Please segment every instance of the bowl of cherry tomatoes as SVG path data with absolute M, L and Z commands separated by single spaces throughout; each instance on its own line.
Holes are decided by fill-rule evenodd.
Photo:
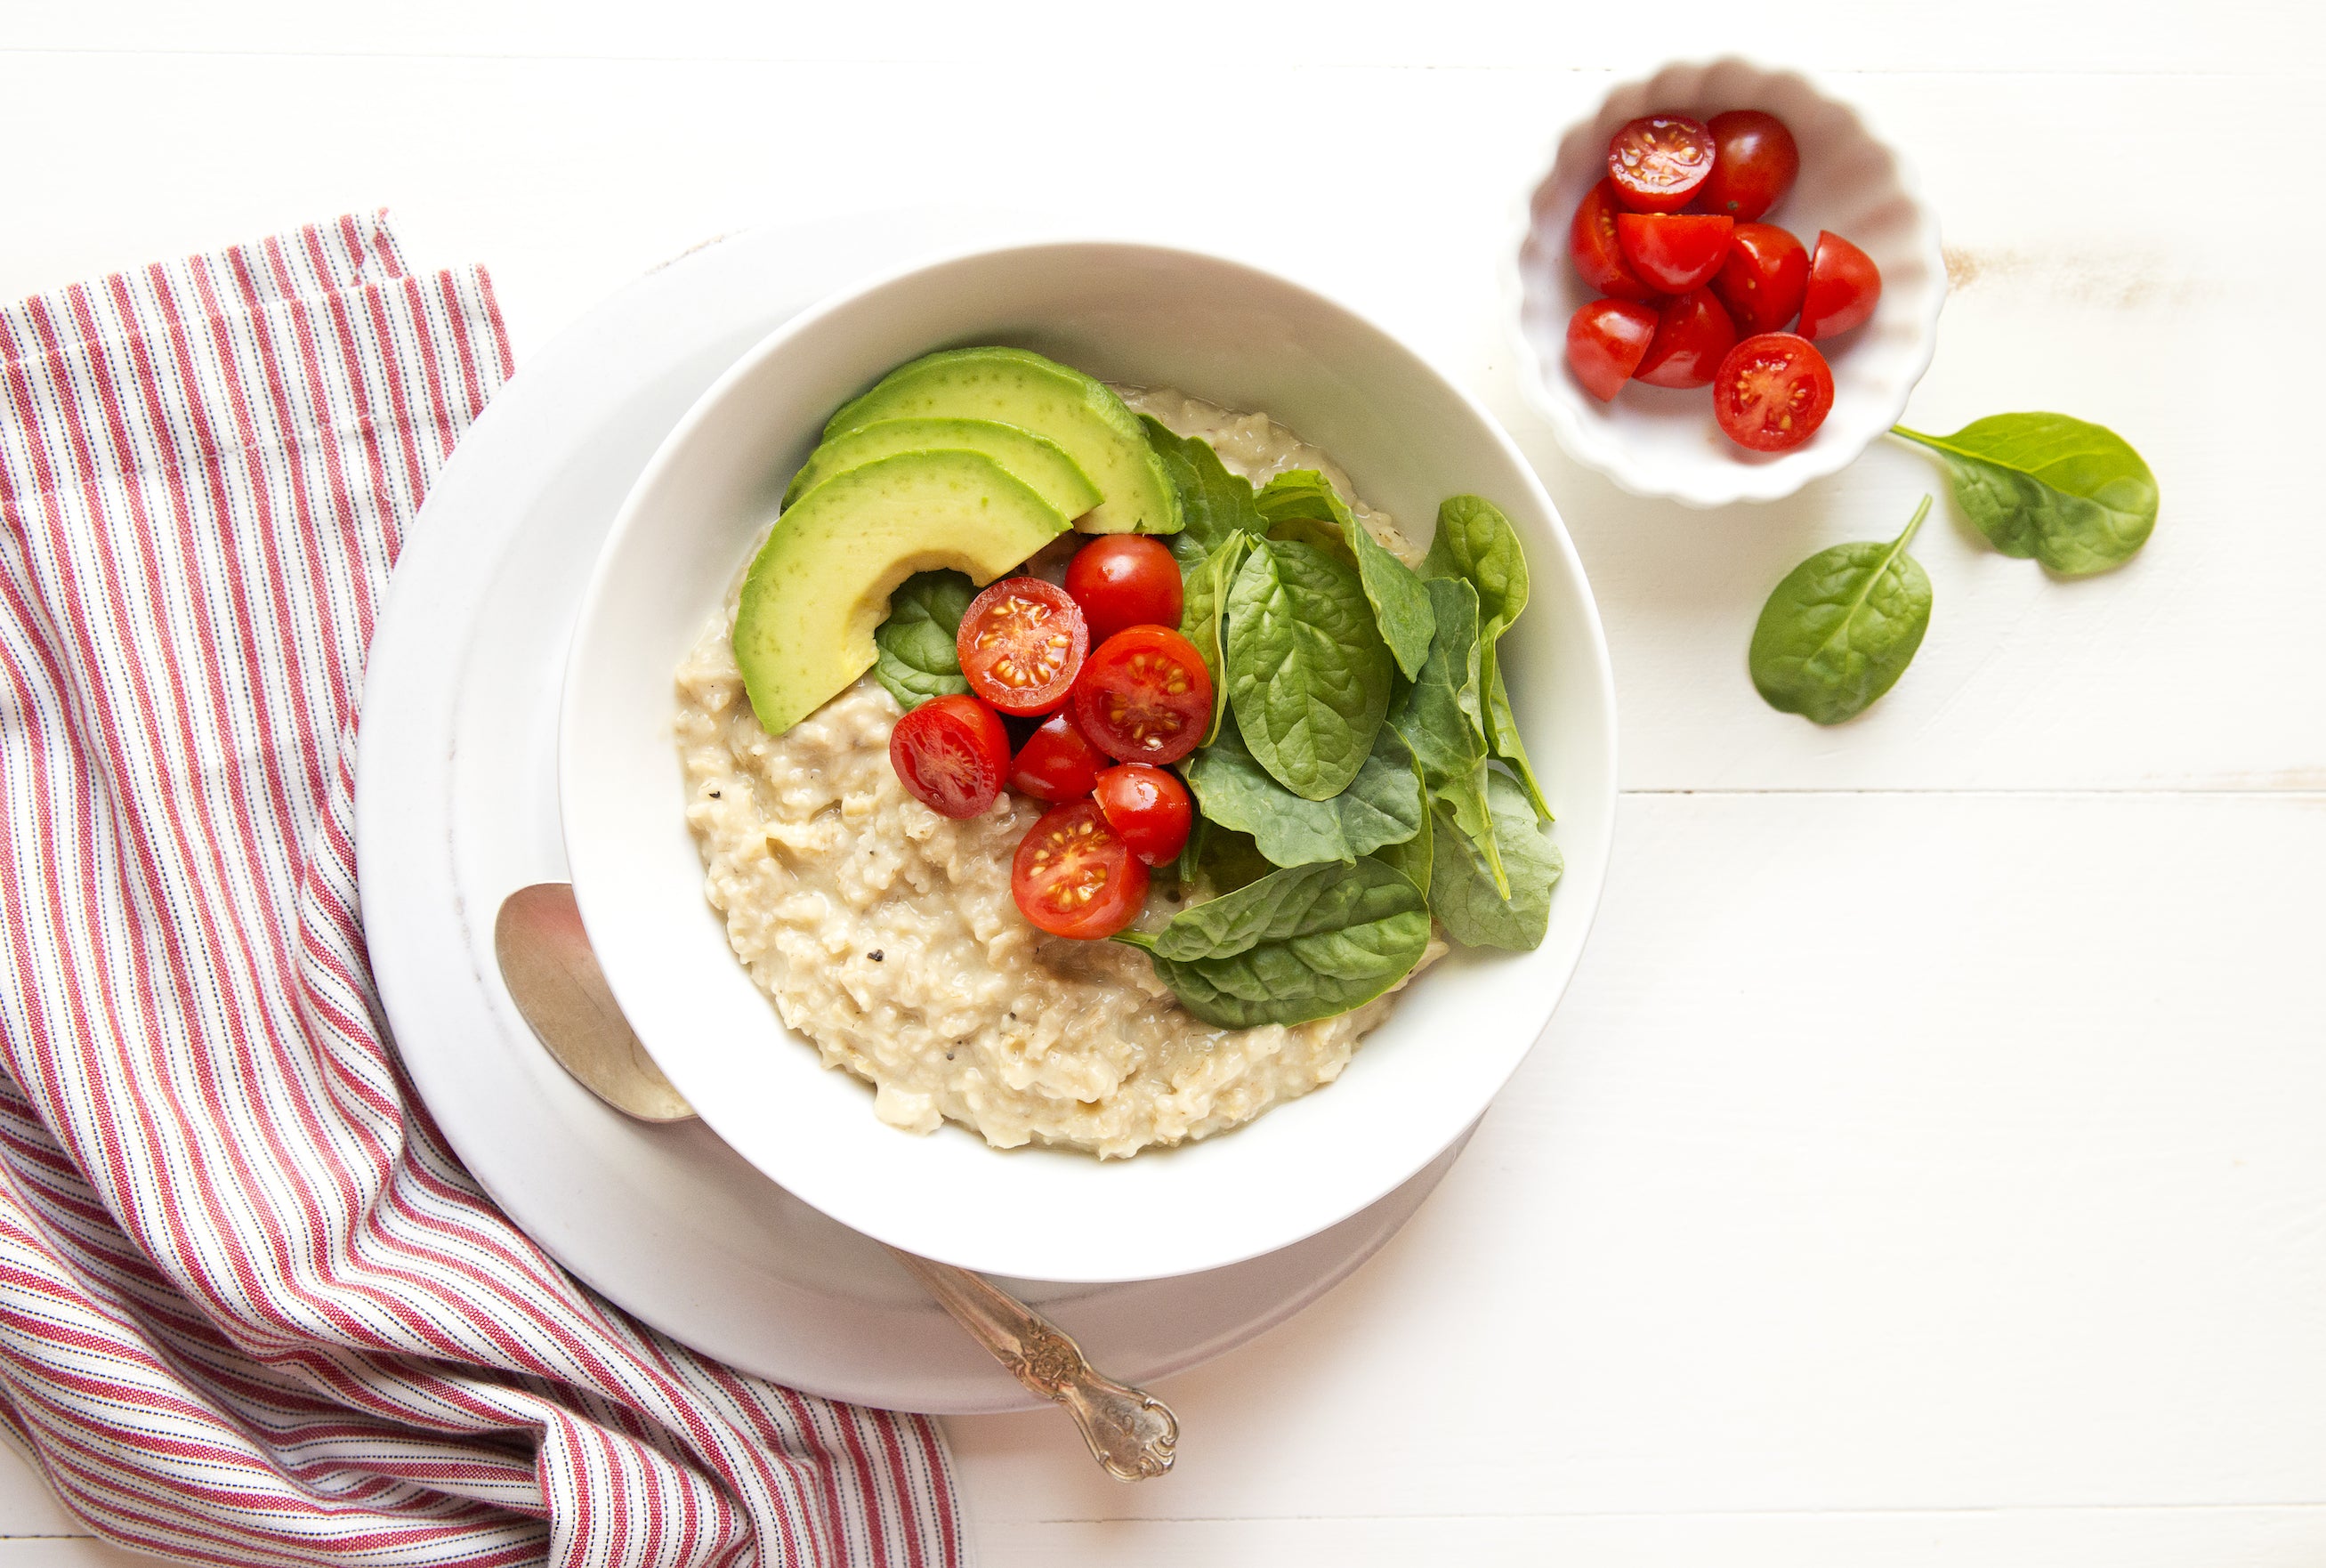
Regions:
M 1946 279 L 1937 222 L 1902 158 L 1872 133 L 1857 112 L 1799 75 L 1729 59 L 1675 65 L 1616 89 L 1558 138 L 1549 168 L 1527 189 L 1509 277 L 1521 354 L 1521 389 L 1571 455 L 1632 493 L 1703 508 L 1780 498 L 1846 466 L 1897 420 L 1933 354 Z

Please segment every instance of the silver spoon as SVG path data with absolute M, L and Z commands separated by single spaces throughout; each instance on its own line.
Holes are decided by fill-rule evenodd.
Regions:
M 696 1114 L 656 1066 L 622 1016 L 589 942 L 569 883 L 541 883 L 522 888 L 504 901 L 496 920 L 495 943 L 500 971 L 517 1005 L 550 1053 L 571 1075 L 608 1105 L 639 1120 L 665 1123 L 689 1119 Z M 1103 1377 L 1091 1367 L 1075 1341 L 1030 1308 L 974 1273 L 889 1247 L 889 1252 L 954 1319 L 1029 1391 L 1066 1407 L 1096 1460 L 1111 1475 L 1128 1482 L 1158 1476 L 1172 1469 L 1178 1430 L 1174 1414 L 1152 1395 Z

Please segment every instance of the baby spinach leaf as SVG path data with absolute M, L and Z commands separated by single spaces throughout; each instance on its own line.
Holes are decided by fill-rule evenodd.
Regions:
M 1430 881 L 1433 847 L 1435 810 L 1428 807 L 1427 787 L 1423 781 L 1418 759 L 1410 762 L 1418 798 L 1425 803 L 1418 828 L 1413 836 L 1400 843 L 1386 845 L 1374 851 L 1375 857 L 1400 871 L 1426 893 Z
M 1351 864 L 1323 863 L 1279 871 L 1219 898 L 1184 910 L 1155 935 L 1124 931 L 1116 938 L 1148 949 L 1159 977 L 1196 1018 L 1223 1028 L 1300 1023 L 1344 1013 L 1383 994 L 1410 972 L 1428 945 L 1430 922 L 1421 891 L 1403 873 L 1368 855 Z
M 1431 803 L 1446 811 L 1476 847 L 1499 893 L 1507 895 L 1510 887 L 1498 849 L 1486 795 L 1487 751 L 1481 722 L 1478 597 L 1469 582 L 1457 576 L 1428 579 L 1437 629 L 1419 677 L 1398 692 L 1388 720 L 1417 757 Z
M 1299 470 L 1279 474 L 1259 491 L 1254 501 L 1272 537 L 1300 538 L 1317 544 L 1336 543 L 1356 567 L 1382 637 L 1409 680 L 1417 673 L 1426 654 L 1433 624 L 1428 596 L 1415 573 L 1365 529 L 1326 479 L 1316 471 Z
M 969 578 L 959 571 L 941 570 L 915 574 L 898 587 L 891 595 L 889 617 L 875 632 L 876 656 L 874 673 L 880 683 L 907 712 L 939 695 L 966 694 L 972 688 L 959 668 L 957 648 L 958 626 L 977 591 Z
M 1307 545 L 1354 567 L 1357 565 L 1356 558 L 1346 540 L 1335 526 L 1312 518 L 1293 516 L 1271 524 L 1267 536 L 1272 539 L 1289 540 Z
M 1540 821 L 1548 824 L 1552 817 L 1513 719 L 1496 657 L 1497 644 L 1530 601 L 1531 581 L 1526 558 L 1514 529 L 1497 508 L 1477 496 L 1457 495 L 1441 504 L 1436 535 L 1422 569 L 1426 577 L 1458 577 L 1469 582 L 1479 595 L 1481 623 L 1481 665 L 1484 730 L 1490 752 L 1508 761 L 1515 771 Z
M 1348 787 L 1370 752 L 1388 706 L 1393 666 L 1354 569 L 1312 546 L 1290 541 L 1255 540 L 1229 593 L 1225 658 L 1230 705 L 1251 753 L 1279 781 L 1304 799 L 1326 800 Z
M 2130 445 L 2106 427 L 2055 413 L 2014 413 L 1982 418 L 1947 437 L 1931 436 L 1898 425 L 1893 434 L 1938 453 L 1946 465 L 1958 503 L 1999 551 L 2008 555 L 2034 558 L 2052 571 L 2070 577 L 2091 574 L 2119 565 L 2139 550 L 2153 531 L 2159 508 L 2159 490 L 2150 468 Z
M 1339 519 L 1349 512 L 1333 488 L 1315 471 L 1289 471 L 1268 481 L 1256 491 L 1254 499 L 1270 537 L 1307 543 L 1355 566 L 1359 562 Z
M 1187 845 L 1184 848 L 1177 866 L 1183 884 L 1203 882 L 1214 895 L 1234 891 L 1270 873 L 1276 868 L 1262 855 L 1251 835 L 1206 820 L 1200 814 L 1195 818 Z
M 1192 572 L 1236 531 L 1260 536 L 1267 529 L 1254 507 L 1251 482 L 1225 470 L 1211 445 L 1198 437 L 1180 437 L 1150 415 L 1140 416 L 1150 446 L 1158 454 L 1177 493 L 1185 523 L 1179 533 L 1163 537 L 1185 572 Z
M 1217 825 L 1251 833 L 1260 852 L 1278 866 L 1290 866 L 1330 860 L 1346 862 L 1414 835 L 1424 821 L 1423 803 L 1410 752 L 1393 730 L 1383 724 L 1366 760 L 1347 789 L 1322 802 L 1303 798 L 1279 783 L 1250 753 L 1236 725 L 1225 725 L 1215 742 L 1190 757 L 1184 771 L 1205 819 Z
M 1489 750 L 1512 766 L 1539 823 L 1548 826 L 1554 818 L 1534 773 L 1528 752 L 1519 733 L 1501 673 L 1498 638 L 1484 646 L 1481 658 L 1484 723 Z
M 1237 529 L 1196 568 L 1186 574 L 1181 631 L 1200 651 L 1212 677 L 1214 691 L 1214 714 L 1204 743 L 1208 744 L 1219 735 L 1228 699 L 1223 648 L 1224 614 L 1228 593 L 1255 536 Z
M 1440 504 L 1437 531 L 1421 569 L 1423 577 L 1456 577 L 1468 581 L 1477 593 L 1482 635 L 1492 638 L 1514 622 L 1529 601 L 1531 589 L 1528 565 L 1516 533 L 1502 512 L 1491 503 L 1475 495 L 1456 495 Z
M 1752 679 L 1763 698 L 1778 711 L 1799 714 L 1820 724 L 1836 724 L 1856 715 L 1890 689 L 1917 651 L 1927 629 L 1932 604 L 1931 583 L 1921 566 L 1905 551 L 1931 509 L 1931 498 L 1926 494 L 1903 533 L 1893 542 L 1851 542 L 1817 553 L 1793 570 L 1772 591 L 1755 627 L 1747 658 Z
M 1211 825 L 1199 811 L 1193 815 L 1189 833 L 1175 865 L 1176 873 L 1183 887 L 1194 882 L 1199 872 Z
M 1497 890 L 1479 856 L 1463 835 L 1448 832 L 1435 835 L 1430 862 L 1429 902 L 1433 913 L 1453 941 L 1526 952 L 1540 946 L 1547 930 L 1551 888 L 1563 873 L 1563 857 L 1546 827 L 1537 821 L 1521 786 L 1506 774 L 1493 770 L 1488 777 L 1488 796 L 1497 842 L 1507 869 L 1511 891 L 1506 899 Z

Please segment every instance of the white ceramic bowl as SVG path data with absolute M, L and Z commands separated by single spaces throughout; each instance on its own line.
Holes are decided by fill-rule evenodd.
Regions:
M 1857 112 L 1794 72 L 1772 70 L 1726 57 L 1707 64 L 1678 64 L 1613 89 L 1593 114 L 1560 134 L 1549 170 L 1524 192 L 1505 279 L 1516 323 L 1522 395 L 1549 423 L 1566 452 L 1631 493 L 1702 508 L 1782 498 L 1847 465 L 1902 415 L 1912 389 L 1931 363 L 1947 283 L 1937 224 L 1903 160 L 1873 135 Z M 1755 454 L 1732 443 L 1716 425 L 1709 390 L 1659 388 L 1633 381 L 1609 404 L 1585 392 L 1565 362 L 1566 327 L 1575 309 L 1596 297 L 1568 261 L 1568 235 L 1580 199 L 1605 175 L 1608 139 L 1633 117 L 1669 109 L 1703 119 L 1738 107 L 1763 109 L 1782 118 L 1797 138 L 1801 162 L 1796 187 L 1763 220 L 1783 227 L 1813 249 L 1819 229 L 1828 229 L 1864 248 L 1882 272 L 1883 293 L 1874 317 L 1847 334 L 1822 342 L 1836 380 L 1836 401 L 1826 422 L 1807 443 L 1784 454 Z
M 561 802 L 571 870 L 588 930 L 619 1000 L 647 1049 L 718 1134 L 777 1182 L 847 1225 L 920 1255 L 1001 1274 L 1069 1282 L 1149 1278 L 1216 1267 L 1292 1244 L 1362 1209 L 1419 1171 L 1471 1125 L 1542 1031 L 1582 950 L 1606 867 L 1614 800 L 1614 711 L 1608 656 L 1584 573 L 1552 504 L 1509 438 L 1476 403 L 1388 334 L 1351 311 L 1270 274 L 1210 256 L 1140 245 L 1083 241 L 974 251 L 881 278 L 814 307 L 759 343 L 695 405 L 636 483 L 600 557 L 574 633 L 561 723 Z M 988 342 L 1027 346 L 1116 382 L 1172 386 L 1229 407 L 1268 411 L 1345 464 L 1362 495 L 1425 532 L 1443 496 L 1475 490 L 1503 506 L 1527 545 L 1534 584 L 1532 603 L 1503 647 L 1519 720 L 1545 773 L 1568 867 L 1543 946 L 1531 955 L 1458 954 L 1416 981 L 1338 1082 L 1223 1135 L 1117 1162 L 1042 1148 L 998 1153 L 959 1126 L 916 1138 L 875 1120 L 870 1091 L 786 1029 L 730 952 L 720 917 L 707 904 L 673 737 L 674 674 L 830 410 L 897 364 L 941 347 Z

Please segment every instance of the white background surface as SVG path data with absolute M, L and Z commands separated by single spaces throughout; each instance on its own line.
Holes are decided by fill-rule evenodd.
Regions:
M 1224 1361 L 1163 1386 L 1187 1429 L 1177 1472 L 1136 1491 L 1104 1480 L 1051 1414 L 952 1423 L 975 1536 L 989 1564 L 1567 1563 L 2312 1568 L 2326 1557 L 2326 525 L 2318 496 L 2317 123 L 2326 98 L 2326 25 L 2312 5 L 1980 0 L 1937 10 L 1803 0 L 1740 34 L 1735 7 L 1656 6 L 1653 23 L 1540 4 L 881 6 L 453 0 L 338 11 L 295 0 L 26 5 L 0 8 L 0 298 L 372 204 L 394 208 L 414 263 L 491 266 L 519 359 L 622 281 L 702 238 L 776 215 L 946 198 L 1168 220 L 1191 240 L 1231 239 L 1345 294 L 1449 363 L 1503 414 L 1568 518 L 1607 618 L 1623 711 L 1624 793 L 1607 905 L 1567 1005 L 1447 1184 L 1399 1240 L 1322 1304 Z M 1742 650 L 1766 589 L 1815 547 L 1893 533 L 1937 471 L 1890 448 L 1787 503 L 1706 515 L 1630 499 L 1567 462 L 1515 397 L 1493 277 L 1510 201 L 1560 126 L 1622 74 L 1733 46 L 1822 72 L 1914 162 L 1944 227 L 1958 284 L 1909 422 L 1937 432 L 2007 408 L 2058 408 L 2113 425 L 2152 461 L 2165 497 L 2156 538 L 2128 569 L 2071 584 L 1982 549 L 1942 501 L 1916 548 L 1937 585 L 1931 634 L 1899 689 L 1861 722 L 1827 732 L 1765 709 L 1744 680 Z M 0 1457 L 0 1568 L 129 1561 L 82 1538 L 23 1467 Z

